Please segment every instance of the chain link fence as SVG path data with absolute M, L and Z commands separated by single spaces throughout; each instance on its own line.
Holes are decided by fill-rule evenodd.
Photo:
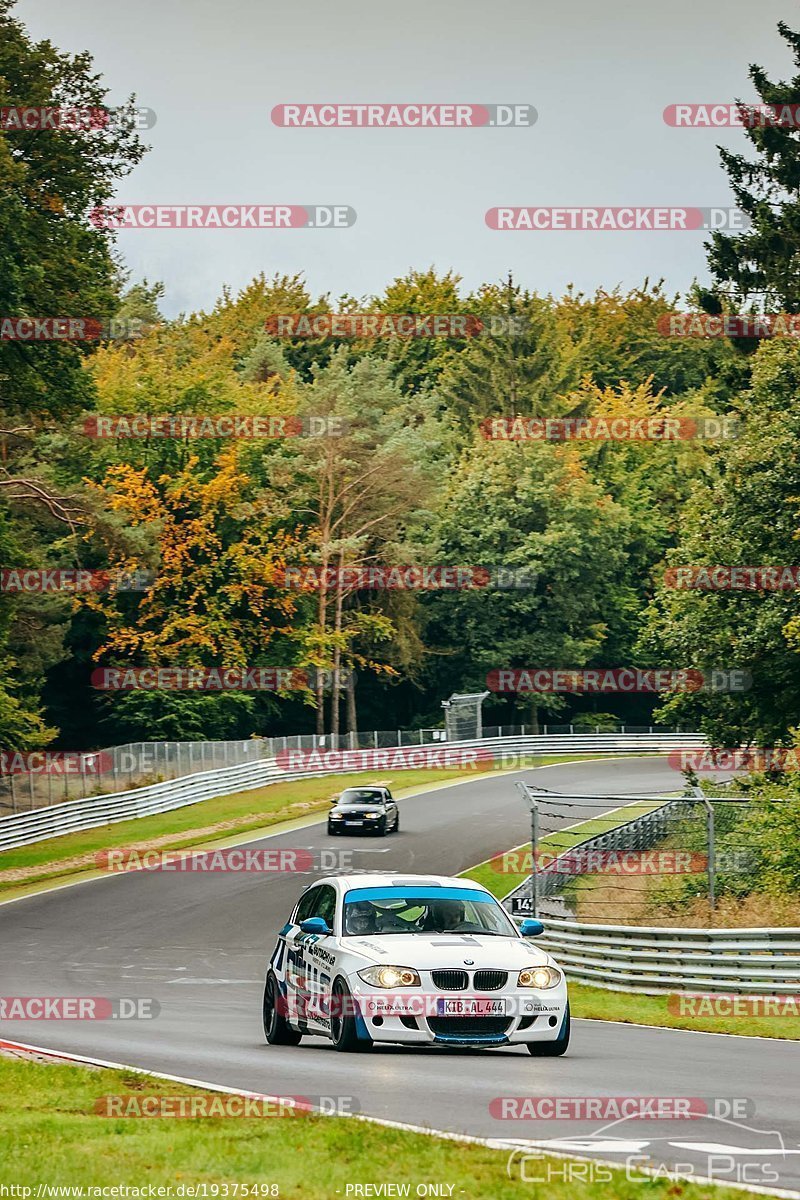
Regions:
M 308 734 L 225 741 L 156 741 L 132 743 L 95 751 L 56 755 L 40 769 L 4 771 L 0 763 L 0 816 L 51 806 L 73 800 L 115 793 L 189 775 L 272 758 L 281 750 L 365 750 L 437 744 L 449 740 L 445 728 L 424 728 L 415 730 L 377 730 L 336 736 Z M 531 725 L 506 725 L 482 728 L 482 740 L 525 736 L 534 732 Z M 621 734 L 681 732 L 658 726 L 619 725 Z M 540 729 L 545 735 L 593 732 L 584 726 L 550 725 Z M 595 732 L 611 732 L 605 727 Z

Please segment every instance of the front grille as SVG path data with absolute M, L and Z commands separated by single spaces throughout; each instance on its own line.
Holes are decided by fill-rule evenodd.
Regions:
M 508 972 L 501 970 L 485 969 L 474 972 L 474 987 L 478 990 L 485 991 L 498 990 L 506 985 L 508 978 Z
M 512 1023 L 507 1017 L 487 1016 L 476 1016 L 474 1017 L 428 1017 L 428 1025 L 432 1033 L 439 1035 L 462 1036 L 475 1035 L 491 1035 L 498 1036 L 506 1033 Z
M 465 990 L 468 985 L 468 975 L 466 971 L 455 969 L 432 970 L 431 975 L 434 985 L 441 990 Z

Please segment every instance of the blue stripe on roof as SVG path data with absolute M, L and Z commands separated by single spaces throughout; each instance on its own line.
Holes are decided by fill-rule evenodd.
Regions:
M 403 885 L 403 886 L 388 886 L 361 888 L 348 891 L 345 896 L 345 902 L 349 903 L 361 900 L 385 900 L 409 898 L 428 900 L 452 899 L 467 900 L 482 903 L 497 903 L 493 896 L 483 891 L 457 887 L 440 887 Z

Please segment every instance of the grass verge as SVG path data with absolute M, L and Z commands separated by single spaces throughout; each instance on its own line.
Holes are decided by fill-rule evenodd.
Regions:
M 759 1036 L 782 1040 L 800 1040 L 800 1017 L 794 1015 L 782 1016 L 745 1016 L 704 1015 L 702 1001 L 695 1006 L 700 1011 L 684 1013 L 670 1011 L 670 1005 L 677 1008 L 680 1002 L 675 996 L 660 995 L 650 996 L 637 993 L 613 991 L 570 981 L 569 988 L 571 1013 L 576 1017 L 723 1034 Z M 692 1005 L 692 996 L 683 998 L 683 1004 Z
M 144 1119 L 97 1116 L 94 1105 L 105 1096 L 198 1096 L 199 1090 L 129 1072 L 27 1062 L 0 1057 L 0 1137 L 3 1147 L 0 1182 L 36 1190 L 39 1185 L 88 1188 L 115 1185 L 168 1188 L 165 1197 L 186 1196 L 188 1188 L 205 1185 L 206 1195 L 239 1196 L 280 1196 L 282 1200 L 329 1200 L 381 1192 L 352 1190 L 354 1185 L 408 1185 L 408 1192 L 393 1190 L 393 1195 L 416 1195 L 420 1184 L 448 1185 L 439 1194 L 465 1200 L 508 1200 L 545 1194 L 538 1189 L 507 1174 L 509 1151 L 450 1141 L 340 1117 L 306 1116 L 234 1119 L 229 1117 Z M 642 1185 L 616 1170 L 602 1182 L 564 1181 L 564 1161 L 542 1158 L 535 1171 L 546 1178 L 551 1163 L 552 1179 L 545 1191 L 550 1200 L 636 1200 Z M 661 1179 L 647 1182 L 647 1196 L 662 1200 L 680 1194 L 683 1200 L 730 1200 L 742 1194 L 725 1188 Z

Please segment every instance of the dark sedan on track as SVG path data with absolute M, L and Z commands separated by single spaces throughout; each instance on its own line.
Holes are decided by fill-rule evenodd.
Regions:
M 336 800 L 329 814 L 327 828 L 330 836 L 345 832 L 360 832 L 375 833 L 383 836 L 391 832 L 397 832 L 399 828 L 399 818 L 398 807 L 388 788 L 380 785 L 346 788 Z

